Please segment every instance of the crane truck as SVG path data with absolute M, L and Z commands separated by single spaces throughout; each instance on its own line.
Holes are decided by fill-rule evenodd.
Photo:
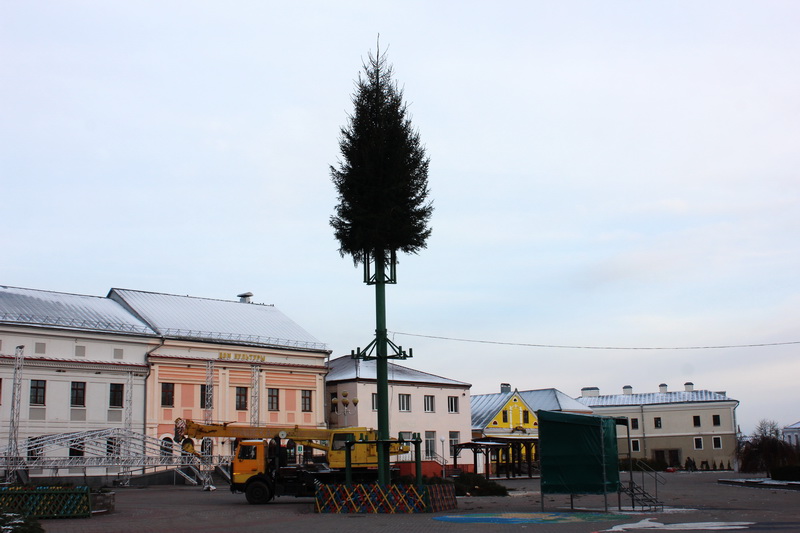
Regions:
M 188 419 L 178 418 L 175 422 L 175 441 L 183 443 L 183 451 L 201 457 L 194 449 L 192 441 L 186 438 L 222 437 L 235 439 L 236 444 L 233 458 L 229 468 L 232 493 L 244 493 L 249 504 L 263 504 L 280 495 L 313 496 L 319 484 L 343 482 L 345 478 L 346 458 L 345 443 L 349 441 L 368 441 L 351 447 L 351 474 L 354 480 L 361 481 L 374 480 L 377 475 L 377 432 L 372 429 L 357 427 L 330 429 L 264 426 L 241 426 L 230 424 L 203 424 Z M 292 461 L 289 460 L 289 450 L 284 441 L 304 446 L 306 453 Z M 390 456 L 406 453 L 410 448 L 401 442 L 392 442 L 389 447 Z

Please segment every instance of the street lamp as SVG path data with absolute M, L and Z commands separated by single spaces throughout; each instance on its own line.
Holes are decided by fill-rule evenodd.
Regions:
M 349 413 L 349 407 L 352 401 L 353 408 L 355 409 L 359 401 L 358 397 L 351 400 L 348 397 L 348 392 L 343 390 L 341 403 L 343 407 L 344 421 L 344 427 L 348 427 L 347 422 L 347 416 Z M 335 398 L 334 397 L 331 401 L 335 407 L 340 401 Z
M 445 474 L 446 470 L 445 471 L 446 462 L 447 462 L 445 454 L 445 437 L 441 435 L 440 439 L 442 452 L 442 479 L 446 478 Z

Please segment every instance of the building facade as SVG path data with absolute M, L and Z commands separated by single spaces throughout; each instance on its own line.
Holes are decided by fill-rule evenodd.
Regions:
M 157 334 L 145 323 L 129 313 L 115 302 L 106 298 L 0 286 L 0 411 L 4 422 L 0 431 L 0 446 L 9 445 L 10 421 L 15 417 L 17 442 L 33 460 L 38 453 L 35 444 L 49 435 L 117 428 L 145 432 L 145 385 L 148 374 L 147 354 L 159 345 Z M 52 454 L 65 458 L 82 456 L 84 447 L 95 443 L 78 441 L 73 447 L 54 450 Z M 22 357 L 18 405 L 13 400 L 16 356 Z M 111 474 L 113 469 L 102 467 L 88 472 L 94 475 Z M 46 473 L 54 475 L 78 473 L 77 469 L 69 468 Z M 34 468 L 32 475 L 44 473 Z
M 323 394 L 327 360 L 330 353 L 322 343 L 271 305 L 252 303 L 250 293 L 241 295 L 239 302 L 116 289 L 112 289 L 108 297 L 143 319 L 159 335 L 161 343 L 148 354 L 147 361 L 150 372 L 147 381 L 147 433 L 170 445 L 176 418 L 255 425 L 319 428 L 326 426 Z M 231 453 L 233 443 L 226 440 L 216 443 L 221 453 Z
M 784 440 L 788 443 L 800 449 L 800 421 L 799 421 L 791 425 L 787 426 L 782 429 L 782 435 Z
M 324 380 L 329 352 L 325 346 L 273 306 L 250 303 L 250 294 L 240 295 L 240 301 L 216 300 L 112 288 L 106 298 L 0 286 L 0 412 L 4 421 L 19 419 L 14 433 L 5 422 L 0 430 L 0 446 L 9 449 L 13 432 L 21 450 L 34 449 L 27 444 L 49 441 L 61 434 L 118 428 L 159 439 L 166 454 L 179 452 L 172 440 L 176 417 L 257 425 L 325 427 Z M 102 453 L 115 454 L 108 443 L 73 444 L 67 449 L 48 450 L 48 454 L 79 457 L 95 447 Z M 42 473 L 55 476 L 66 474 L 107 475 L 117 470 L 113 466 Z M 19 407 L 13 402 L 15 363 L 21 357 L 22 365 L 19 375 Z M 213 442 L 217 454 L 230 454 L 230 442 Z
M 471 419 L 473 440 L 476 444 L 471 447 L 475 455 L 474 459 L 480 471 L 490 471 L 489 464 L 494 464 L 492 475 L 500 474 L 502 470 L 509 474 L 531 475 L 534 462 L 538 459 L 537 448 L 539 431 L 536 412 L 540 410 L 568 412 L 583 414 L 592 414 L 592 409 L 576 401 L 561 391 L 552 388 L 526 391 L 512 390 L 510 384 L 502 383 L 500 392 L 473 396 L 471 404 L 472 415 Z
M 423 457 L 450 465 L 453 461 L 453 451 L 456 444 L 470 441 L 470 384 L 419 371 L 389 362 L 388 369 L 390 414 L 389 419 L 391 437 L 410 440 L 415 432 L 422 439 Z M 364 361 L 345 356 L 330 360 L 326 383 L 326 403 L 330 427 L 360 427 L 377 428 L 377 385 L 375 361 Z
M 699 469 L 726 469 L 735 467 L 735 454 L 737 447 L 737 428 L 735 410 L 739 402 L 727 396 L 725 392 L 714 392 L 706 390 L 695 390 L 692 382 L 686 382 L 683 391 L 668 391 L 667 384 L 661 384 L 657 393 L 634 393 L 632 387 L 624 386 L 622 394 L 601 395 L 597 387 L 585 387 L 577 401 L 591 408 L 597 415 L 628 418 L 629 424 L 631 457 L 652 460 L 659 464 L 674 467 L 693 465 Z M 619 448 L 621 455 L 627 455 L 628 439 L 624 428 L 618 426 Z

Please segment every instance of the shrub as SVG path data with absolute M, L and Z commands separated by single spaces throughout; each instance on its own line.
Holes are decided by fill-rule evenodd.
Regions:
M 490 480 L 479 474 L 469 473 L 463 473 L 451 480 L 442 478 L 437 476 L 431 477 L 423 476 L 423 485 L 431 485 L 454 484 L 455 490 L 457 496 L 508 496 L 508 490 L 505 486 Z M 408 485 L 412 485 L 416 483 L 416 477 L 409 475 L 399 477 L 391 481 L 395 484 Z
M 650 469 L 657 471 L 664 471 L 668 466 L 666 462 L 649 459 L 634 459 L 633 464 L 633 471 L 640 471 L 644 470 L 647 471 L 646 467 L 650 467 Z M 626 457 L 625 459 L 620 459 L 619 466 L 619 471 L 628 471 L 630 467 L 629 461 Z
M 508 489 L 504 486 L 491 480 L 487 480 L 484 476 L 472 473 L 463 473 L 454 479 L 456 495 L 461 496 L 469 495 L 474 496 L 508 496 Z
M 800 481 L 800 465 L 795 465 L 791 466 L 775 467 L 770 470 L 770 476 L 773 480 L 788 481 Z
M 738 452 L 740 463 L 740 472 L 770 472 L 778 468 L 792 465 L 797 463 L 797 452 L 793 447 L 783 440 L 769 436 L 762 436 L 753 438 L 742 445 Z

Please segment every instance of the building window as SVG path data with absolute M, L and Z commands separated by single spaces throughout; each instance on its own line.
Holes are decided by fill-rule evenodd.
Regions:
M 458 413 L 459 411 L 459 401 L 458 403 L 459 398 L 456 396 L 448 396 L 448 413 Z
M 425 431 L 424 451 L 426 459 L 430 459 L 436 456 L 436 431 Z
M 717 436 L 713 436 L 715 437 L 712 437 L 712 444 L 714 449 L 722 449 L 722 442 L 721 437 Z
M 333 413 L 338 413 L 338 394 L 336 393 L 330 393 L 330 412 Z
M 207 384 L 200 384 L 200 400 L 199 404 L 201 409 L 211 409 L 213 406 L 213 398 L 208 398 L 208 394 L 209 390 Z M 213 392 L 213 386 L 212 388 L 212 394 Z
M 69 457 L 84 457 L 84 444 L 81 442 L 75 442 L 69 447 L 69 451 L 68 453 Z
M 106 455 L 110 457 L 117 457 L 121 455 L 121 451 L 122 445 L 121 439 L 117 437 L 109 437 L 106 442 Z
M 378 408 L 378 397 L 377 393 L 372 393 L 372 410 L 377 412 Z
M 409 442 L 412 440 L 412 432 L 408 431 L 400 431 L 398 435 L 398 440 Z
M 113 351 L 113 358 L 116 359 L 123 359 L 124 357 L 124 350 L 120 348 L 114 348 Z
M 27 457 L 29 462 L 37 461 L 42 455 L 42 449 L 43 445 L 39 442 L 45 437 L 43 435 L 38 437 L 29 437 L 27 445 Z
M 236 410 L 247 410 L 247 387 L 236 387 L 235 396 L 235 406 Z
M 424 398 L 424 411 L 430 413 L 435 412 L 435 397 L 432 395 L 425 395 Z
M 70 403 L 72 407 L 85 407 L 86 389 L 86 382 L 71 382 L 71 390 Z
M 31 380 L 30 391 L 30 405 L 45 405 L 46 391 L 46 380 Z
M 693 418 L 693 426 L 696 427 L 701 427 L 701 417 L 698 415 L 694 415 Z
M 279 411 L 279 389 L 275 388 L 268 388 L 268 411 Z
M 460 442 L 460 432 L 456 431 L 449 431 L 449 452 L 450 456 L 455 456 L 455 448 Z
M 169 437 L 165 437 L 161 440 L 160 453 L 161 457 L 163 462 L 168 458 L 173 455 L 173 440 Z
M 712 422 L 714 426 L 720 426 L 721 424 L 721 419 L 720 415 L 716 414 L 714 415 L 712 415 Z
M 654 427 L 657 428 L 662 428 L 662 421 L 661 417 L 654 417 Z
M 161 383 L 161 407 L 174 407 L 174 394 L 175 388 L 174 383 Z
M 46 352 L 46 343 L 42 342 L 36 342 L 34 346 L 34 353 L 37 354 L 45 354 Z
M 508 412 L 504 410 L 502 412 L 502 422 L 504 423 L 508 423 Z
M 694 449 L 697 450 L 702 450 L 703 448 L 703 441 L 702 437 L 695 437 L 694 440 Z
M 633 430 L 637 430 L 639 427 L 639 423 L 638 418 L 631 418 L 630 421 L 631 429 Z
M 640 450 L 640 441 L 637 439 L 632 439 L 631 442 L 631 448 L 632 452 L 639 452 Z
M 78 357 L 85 357 L 86 353 L 86 346 L 82 345 L 76 345 L 75 348 L 75 356 Z
M 530 421 L 529 411 L 527 410 L 523 410 L 523 424 L 528 424 Z
M 119 408 L 123 407 L 124 384 L 112 383 L 110 384 L 109 401 L 109 407 L 114 407 Z
M 399 410 L 405 412 L 411 411 L 411 398 L 410 394 L 399 394 L 398 397 Z
M 301 412 L 312 412 L 312 390 L 301 390 Z

